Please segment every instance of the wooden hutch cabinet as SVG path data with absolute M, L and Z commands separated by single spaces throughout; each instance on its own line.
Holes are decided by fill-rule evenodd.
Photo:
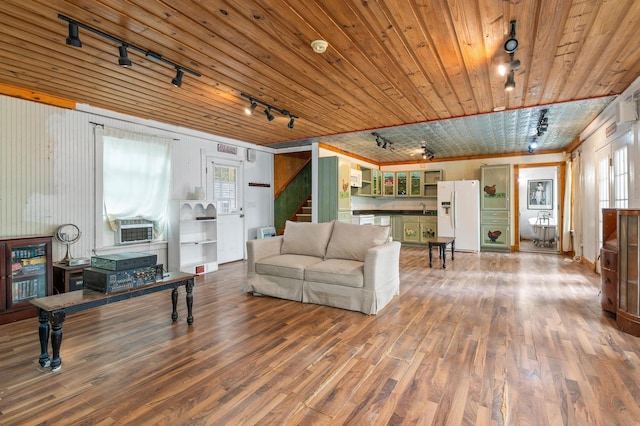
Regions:
M 6 323 L 36 316 L 36 309 L 29 301 L 34 298 L 47 296 L 52 294 L 52 237 L 32 237 L 0 240 L 0 324 Z

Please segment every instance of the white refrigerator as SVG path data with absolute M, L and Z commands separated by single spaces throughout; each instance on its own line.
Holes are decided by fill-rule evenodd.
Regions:
M 437 183 L 437 211 L 438 225 L 437 232 L 439 237 L 455 237 L 455 250 L 480 252 L 480 182 L 476 180 L 463 180 L 461 181 L 441 181 Z

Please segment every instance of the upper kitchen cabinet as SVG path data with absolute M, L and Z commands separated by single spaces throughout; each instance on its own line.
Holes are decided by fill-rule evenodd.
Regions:
M 386 171 L 382 173 L 382 188 L 383 192 L 382 195 L 386 197 L 394 197 L 396 192 L 396 172 L 391 172 Z
M 429 171 L 424 171 L 424 175 L 422 180 L 423 186 L 423 191 L 422 195 L 427 198 L 437 198 L 437 183 L 444 180 L 444 170 L 427 170 Z

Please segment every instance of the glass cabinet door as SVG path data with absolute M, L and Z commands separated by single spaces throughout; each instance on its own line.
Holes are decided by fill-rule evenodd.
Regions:
M 422 196 L 422 172 L 418 171 L 410 171 L 409 174 L 409 196 Z
M 408 183 L 407 179 L 408 173 L 406 172 L 397 172 L 396 175 L 396 196 L 403 197 L 408 196 Z
M 394 196 L 395 194 L 395 173 L 393 172 L 383 172 L 383 196 Z
M 46 243 L 30 244 L 11 247 L 11 286 L 10 290 L 9 305 L 14 305 L 25 302 L 36 297 L 43 297 L 47 295 L 48 276 L 47 275 L 47 264 L 48 260 Z
M 372 195 L 375 196 L 379 196 L 383 195 L 382 190 L 382 172 L 378 170 L 373 170 L 372 173 Z

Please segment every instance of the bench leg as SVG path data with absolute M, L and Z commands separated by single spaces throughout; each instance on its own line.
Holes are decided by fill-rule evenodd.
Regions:
M 430 243 L 428 247 L 429 253 L 429 266 L 431 269 L 432 265 L 432 246 Z
M 193 292 L 194 282 L 193 278 L 187 281 L 186 286 L 186 301 L 188 314 L 187 317 L 187 324 L 192 325 L 194 320 L 193 315 L 192 309 L 193 303 Z
M 60 351 L 62 340 L 63 333 L 62 332 L 62 326 L 67 312 L 63 309 L 56 311 L 52 312 L 51 317 L 51 327 L 52 357 L 50 365 L 51 365 L 52 371 L 58 371 L 61 367 L 61 362 Z
M 454 260 L 455 245 L 455 241 L 454 239 L 451 243 L 451 259 Z
M 446 269 L 446 244 L 445 244 L 441 246 L 441 250 L 443 266 L 443 269 Z
M 177 308 L 178 294 L 178 290 L 176 286 L 172 291 L 171 295 L 172 305 L 172 312 L 171 319 L 172 317 L 172 322 L 176 322 L 178 318 Z
M 38 307 L 39 317 L 39 336 L 41 351 L 39 358 L 39 363 L 41 367 L 45 368 L 50 366 L 50 360 L 48 350 L 49 335 L 50 331 L 49 322 L 49 317 L 48 312 Z

